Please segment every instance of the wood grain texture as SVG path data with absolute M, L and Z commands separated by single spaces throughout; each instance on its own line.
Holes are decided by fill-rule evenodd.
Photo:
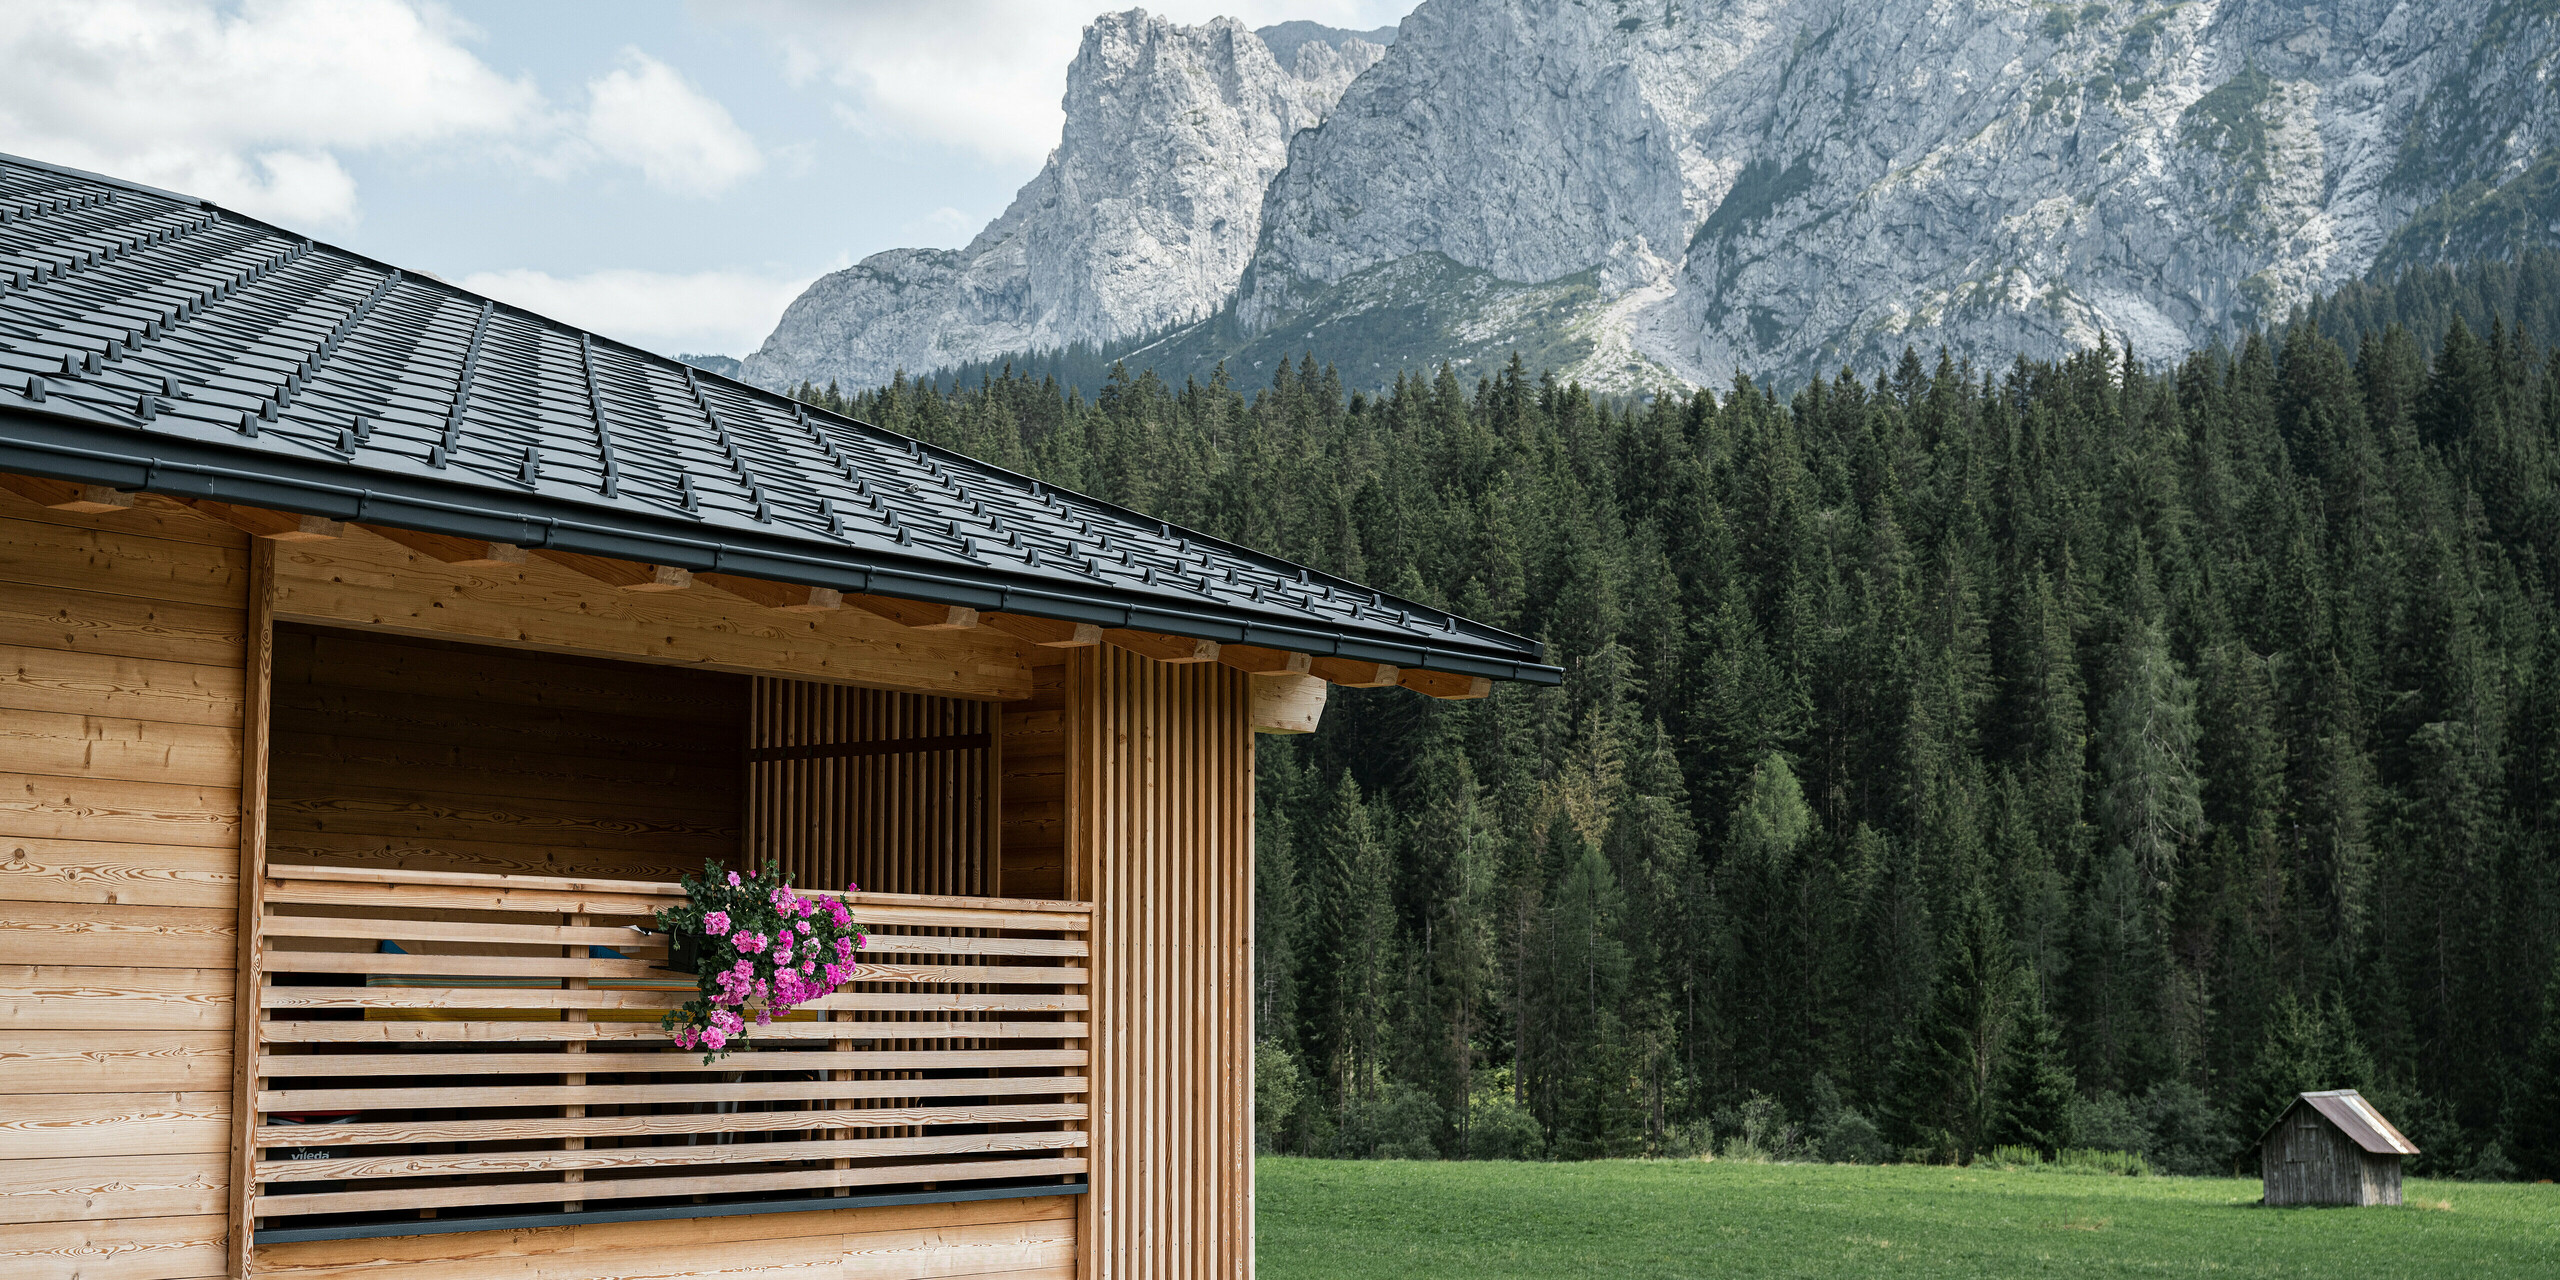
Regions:
M 97 966 L 178 969 L 218 969 L 228 972 L 234 964 L 237 924 L 231 911 L 212 908 L 0 903 L 0 965 L 32 965 L 72 957 Z
M 220 1163 L 199 1155 L 86 1156 L 54 1159 L 0 1160 L 0 1224 L 111 1221 L 218 1214 L 225 1204 L 227 1188 Z
M 751 674 L 777 674 L 870 687 L 929 691 L 976 698 L 1013 699 L 1029 694 L 1022 643 L 996 632 L 919 632 L 851 607 L 820 613 L 784 613 L 704 590 L 633 594 L 617 590 L 537 558 L 525 565 L 472 569 L 450 566 L 362 533 L 335 542 L 284 547 L 279 563 L 278 616 L 300 621 Z
M 98 841 L 0 837 L 0 901 L 31 903 L 81 903 L 228 908 L 235 903 L 238 883 L 236 851 L 232 849 L 141 845 Z
M 240 777 L 239 736 L 235 728 L 109 717 L 80 712 L 11 709 L 0 715 L 0 757 L 22 772 L 229 788 Z
M 228 1151 L 230 1106 L 227 1094 L 215 1091 L 0 1095 L 0 1159 L 200 1153 L 217 1156 Z
M 174 602 L 0 580 L 0 644 L 77 653 L 93 656 L 157 660 L 218 667 L 237 666 L 241 644 L 241 610 L 232 607 Z
M 236 728 L 240 721 L 242 689 L 237 669 L 201 664 L 23 646 L 0 646 L 0 711 L 47 711 Z
M 823 1280 L 910 1280 L 915 1277 L 1053 1280 L 1072 1274 L 1075 1217 L 1069 1197 L 1028 1198 L 695 1220 L 610 1224 L 368 1240 L 305 1242 L 259 1250 L 259 1275 L 308 1280 L 602 1280 L 797 1275 Z
M 234 1022 L 234 973 L 228 965 L 218 968 L 165 968 L 0 964 L 0 1026 L 16 1030 L 228 1030 Z M 85 956 L 81 949 L 66 949 L 58 955 Z
M 0 1228 L 0 1274 L 15 1280 L 196 1280 L 226 1275 L 225 1220 L 221 1215 L 200 1214 L 120 1220 L 14 1224 Z
M 0 1041 L 0 1094 L 190 1092 L 226 1088 L 230 1085 L 232 1036 L 228 1031 L 33 1031 L 13 1032 Z
M 1109 648 L 1085 651 L 1074 662 L 1074 851 L 1095 900 L 1094 1188 L 1084 1208 L 1084 1274 L 1132 1278 L 1249 1277 L 1253 1272 L 1251 1014 L 1253 849 L 1253 758 L 1248 675 L 1218 664 L 1172 666 Z
M 137 597 L 150 600 L 229 608 L 241 608 L 246 582 L 246 539 L 226 546 L 146 535 L 111 526 L 127 522 L 127 514 L 110 513 L 92 517 L 67 517 L 63 524 L 28 518 L 0 519 L 0 579 L 26 586 Z

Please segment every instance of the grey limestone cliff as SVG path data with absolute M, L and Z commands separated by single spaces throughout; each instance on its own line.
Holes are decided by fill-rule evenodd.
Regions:
M 1236 309 L 1241 334 L 1308 329 L 1389 264 L 1427 259 L 1475 280 L 1475 300 L 1412 300 L 1437 308 L 1452 348 L 1512 345 L 1560 351 L 1571 371 L 1605 388 L 1722 380 L 1737 369 L 1784 378 L 1942 344 L 1991 362 L 2117 340 L 2165 357 L 2249 320 L 2275 320 L 2316 291 L 2367 271 L 2422 210 L 2462 225 L 2461 203 L 2511 195 L 2505 228 L 2549 236 L 2552 219 L 2555 19 L 2551 5 L 2507 0 L 2208 0 L 2059 4 L 1980 0 L 1428 0 L 1407 20 L 1385 59 L 1348 91 L 1323 129 L 1298 137 L 1265 205 L 1263 236 Z M 1532 334 L 1481 299 L 1584 283 L 1588 297 Z M 2489 249 L 2448 230 L 2435 249 Z M 2431 246 L 2400 237 L 2402 256 L 2425 257 Z
M 1289 137 L 1318 123 L 1351 81 L 1383 55 L 1379 45 L 1303 23 L 1274 30 L 1291 57 L 1284 67 L 1261 36 L 1230 18 L 1187 27 L 1133 9 L 1094 20 L 1067 75 L 1063 137 L 1044 166 L 1007 209 L 963 250 L 893 249 L 821 279 L 791 305 L 773 335 L 744 364 L 747 379 L 775 386 L 838 380 L 852 387 L 884 382 L 899 368 L 915 372 L 1022 350 L 1117 339 L 1200 318 L 1227 302 L 1254 246 L 1264 189 L 1285 158 Z

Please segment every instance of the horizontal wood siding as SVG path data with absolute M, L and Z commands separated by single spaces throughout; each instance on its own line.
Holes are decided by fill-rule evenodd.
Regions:
M 926 1276 L 991 1280 L 1073 1280 L 1076 1197 L 1047 1197 L 683 1220 L 274 1245 L 258 1251 L 259 1276 L 293 1280 L 683 1280 L 754 1276 L 776 1280 L 915 1280 Z
M 743 677 L 295 626 L 278 626 L 275 643 L 267 856 L 277 863 L 662 881 L 699 871 L 706 858 L 737 860 L 740 770 L 749 681 Z
M 1078 855 L 1087 862 L 1095 907 L 1094 1189 L 1086 1206 L 1090 1276 L 1107 1280 L 1204 1280 L 1253 1274 L 1251 973 L 1253 756 L 1247 675 L 1217 664 L 1167 665 L 1110 648 L 1082 650 L 1073 660 Z
M 87 516 L 54 512 L 0 492 L 0 1275 L 16 1280 L 182 1280 L 225 1275 L 237 934 L 246 538 L 175 504 L 147 498 L 131 509 Z

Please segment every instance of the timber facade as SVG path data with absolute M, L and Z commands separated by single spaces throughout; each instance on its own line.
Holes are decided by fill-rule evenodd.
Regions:
M 1253 735 L 1312 730 L 1333 687 L 1481 697 L 1493 679 L 1554 680 L 1533 644 L 793 405 L 165 193 L 0 156 L 0 1012 L 0 1275 L 55 1278 L 792 1276 L 1199 1277 L 1252 1274 Z M 857 981 L 780 1019 L 716 1065 L 671 1048 L 656 1023 L 694 987 L 649 921 L 705 861 L 782 865 L 803 887 L 838 887 L 874 939 Z

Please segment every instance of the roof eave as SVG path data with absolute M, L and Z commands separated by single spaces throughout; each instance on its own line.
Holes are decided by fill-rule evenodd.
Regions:
M 0 405 L 0 469 L 115 488 L 260 506 L 349 522 L 373 523 L 470 538 L 1001 611 L 1542 685 L 1561 684 L 1561 668 L 1465 647 L 1416 646 L 1349 631 L 1281 625 L 1242 616 L 1007 581 L 997 574 L 968 574 L 878 560 L 850 550 L 838 556 L 811 555 L 805 544 L 567 503 L 530 492 L 501 507 L 490 490 L 380 472 L 351 473 L 343 467 L 141 432 L 75 408 L 47 403 L 44 410 Z

